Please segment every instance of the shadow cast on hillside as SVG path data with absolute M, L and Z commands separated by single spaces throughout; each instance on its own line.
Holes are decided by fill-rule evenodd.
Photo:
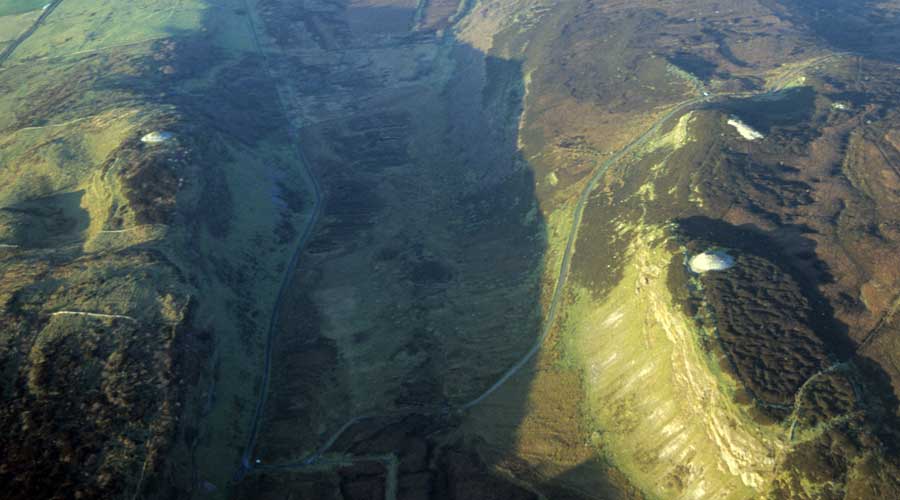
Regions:
M 536 200 L 534 174 L 516 146 L 524 90 L 521 63 L 483 54 L 470 46 L 456 45 L 450 53 L 454 70 L 445 89 L 424 88 L 406 102 L 357 106 L 354 112 L 301 129 L 299 141 L 324 193 L 323 215 L 305 251 L 279 316 L 270 394 L 260 424 L 260 438 L 253 454 L 263 464 L 235 485 L 235 498 L 317 498 L 336 494 L 345 499 L 379 498 L 390 482 L 392 456 L 396 458 L 398 498 L 534 498 L 533 492 L 494 474 L 492 459 L 478 452 L 482 439 L 460 429 L 467 409 L 511 369 L 517 370 L 503 390 L 502 412 L 512 430 L 527 413 L 530 383 L 522 381 L 533 373 L 534 359 L 526 355 L 542 340 L 541 289 L 547 230 Z M 393 373 L 385 386 L 372 386 L 373 410 L 358 414 L 359 370 L 371 370 L 371 378 Z M 393 91 L 379 82 L 362 78 L 354 82 L 356 92 Z M 387 12 L 393 20 L 405 17 L 393 9 L 362 13 L 355 9 L 351 23 Z M 515 449 L 515 432 L 501 437 L 510 452 Z M 535 477 L 534 488 L 557 488 L 542 483 L 556 480 Z M 346 457 L 341 466 L 322 467 L 336 456 Z M 329 26 L 323 21 L 316 25 L 326 39 Z M 338 23 L 333 33 L 348 33 L 348 25 Z M 267 29 L 283 33 L 288 27 L 267 25 Z M 428 78 L 431 70 L 417 70 L 417 75 Z M 338 317 L 348 320 L 346 326 L 336 326 Z
M 900 46 L 897 42 L 900 37 L 900 26 L 895 15 L 888 9 L 880 8 L 877 0 L 766 0 L 762 2 L 771 6 L 776 14 L 782 13 L 785 19 L 795 24 L 807 27 L 810 31 L 837 51 L 849 51 L 871 58 L 891 62 L 900 62 Z

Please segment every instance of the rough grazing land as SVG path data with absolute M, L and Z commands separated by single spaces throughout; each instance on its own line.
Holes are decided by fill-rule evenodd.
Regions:
M 163 0 L 159 1 L 55 0 L 46 11 L 30 0 L 0 5 L 0 466 L 0 496 L 15 498 L 571 499 L 602 498 L 847 499 L 900 497 L 900 388 L 900 102 L 898 9 L 889 2 L 778 0 L 603 0 Z M 733 267 L 700 274 L 690 272 L 689 258 L 711 248 L 733 255 Z M 147 133 L 165 130 L 174 134 L 167 142 L 142 143 Z

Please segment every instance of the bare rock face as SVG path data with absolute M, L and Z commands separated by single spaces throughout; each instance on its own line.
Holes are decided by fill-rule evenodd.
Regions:
M 154 131 L 142 136 L 141 141 L 148 144 L 157 144 L 166 142 L 174 138 L 174 134 L 170 132 L 164 131 Z
M 755 129 L 745 123 L 740 119 L 736 117 L 732 117 L 726 122 L 737 130 L 737 131 L 745 140 L 752 141 L 763 139 L 764 135 Z
M 689 265 L 692 271 L 699 274 L 711 271 L 720 271 L 728 269 L 734 266 L 734 259 L 724 251 L 720 250 L 709 250 L 696 255 L 690 259 Z

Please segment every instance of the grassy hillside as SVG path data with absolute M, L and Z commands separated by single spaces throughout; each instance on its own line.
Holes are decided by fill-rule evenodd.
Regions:
M 0 17 L 12 16 L 41 9 L 43 6 L 47 5 L 47 2 L 40 0 L 4 0 L 0 5 Z
M 302 163 L 293 148 L 279 99 L 266 76 L 241 2 L 228 8 L 200 3 L 69 2 L 62 2 L 13 52 L 0 71 L 2 122 L 0 136 L 0 207 L 4 314 L 3 367 L 5 450 L 2 481 L 19 498 L 54 497 L 108 498 L 150 494 L 168 498 L 195 490 L 198 446 L 219 460 L 218 474 L 203 479 L 225 483 L 240 455 L 244 432 L 228 430 L 248 420 L 250 412 L 233 404 L 252 398 L 257 380 L 241 372 L 263 364 L 262 347 L 278 287 L 313 205 Z M 172 139 L 156 145 L 140 140 L 151 131 L 170 131 Z

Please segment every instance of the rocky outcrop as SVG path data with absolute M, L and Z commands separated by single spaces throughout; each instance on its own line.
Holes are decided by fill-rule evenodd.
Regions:
M 674 303 L 666 284 L 672 255 L 666 247 L 663 229 L 640 229 L 628 253 L 623 279 L 603 303 L 593 305 L 590 312 L 575 327 L 578 350 L 583 357 L 590 413 L 600 437 L 600 448 L 646 491 L 667 498 L 733 498 L 766 488 L 777 455 L 784 445 L 780 427 L 754 425 L 732 398 L 733 380 L 715 368 L 715 362 L 701 342 L 705 334 L 690 316 Z

